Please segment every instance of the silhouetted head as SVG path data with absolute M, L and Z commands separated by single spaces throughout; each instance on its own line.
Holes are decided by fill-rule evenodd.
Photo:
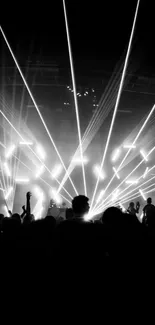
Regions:
M 134 202 L 130 202 L 129 206 L 132 208 L 134 208 Z
M 101 218 L 102 222 L 103 223 L 107 225 L 117 225 L 121 224 L 123 218 L 123 214 L 119 208 L 115 207 L 110 207 L 106 209 L 103 214 Z
M 150 196 L 147 200 L 147 204 L 151 204 L 152 202 L 152 198 Z
M 74 216 L 73 209 L 72 208 L 68 208 L 67 210 L 66 208 L 66 220 L 69 220 L 73 218 Z
M 20 221 L 21 219 L 19 214 L 18 213 L 14 213 L 11 217 L 13 219 Z
M 74 215 L 75 216 L 79 217 L 83 217 L 84 214 L 88 213 L 89 209 L 89 202 L 88 204 L 89 198 L 83 195 L 80 195 L 75 197 L 74 198 L 72 201 L 72 207 Z

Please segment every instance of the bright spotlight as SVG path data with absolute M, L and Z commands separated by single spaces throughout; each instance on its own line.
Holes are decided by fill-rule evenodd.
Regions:
M 7 200 L 12 192 L 13 191 L 13 187 L 10 187 L 5 195 L 5 200 Z
M 121 150 L 122 149 L 119 148 L 115 149 L 113 154 L 112 155 L 112 159 L 111 160 L 112 162 L 116 162 L 119 158 L 121 154 Z
M 20 141 L 19 144 L 22 145 L 33 145 L 33 142 L 29 141 L 31 142 L 27 141 Z
M 39 186 L 34 186 L 33 189 L 33 193 L 38 200 L 43 201 L 45 198 L 44 194 L 42 190 Z
M 29 183 L 30 179 L 29 181 L 29 178 L 16 178 L 15 181 L 17 183 Z
M 5 214 L 5 216 L 9 217 L 8 209 L 6 205 L 3 205 L 3 209 Z
M 143 175 L 143 178 L 145 178 L 148 172 L 149 168 L 147 166 Z
M 82 164 L 82 161 L 80 157 L 76 158 L 73 158 L 72 161 L 73 164 L 80 165 Z M 88 162 L 88 158 L 87 157 L 83 157 L 83 164 L 87 164 Z
M 10 158 L 14 151 L 16 147 L 14 144 L 12 145 L 7 149 L 5 153 L 5 157 L 6 159 Z
M 62 199 L 61 196 L 57 193 L 56 189 L 51 189 L 50 192 L 51 195 L 56 204 L 61 204 L 62 203 Z
M 8 177 L 11 177 L 11 172 L 9 168 L 7 163 L 5 162 L 3 166 L 4 166 L 4 168 L 5 172 Z
M 46 154 L 43 148 L 39 143 L 36 147 L 36 152 L 38 155 L 40 159 L 45 160 L 46 156 Z
M 128 180 L 124 183 L 134 185 L 138 183 L 138 180 Z
M 6 191 L 2 188 L 0 188 L 0 191 L 4 191 L 2 192 Z
M 145 161 L 146 161 L 147 163 L 148 159 L 146 155 L 143 150 L 140 150 L 140 153 Z
M 146 198 L 142 190 L 139 190 L 139 192 L 144 200 L 145 202 L 146 200 Z
M 104 175 L 103 169 L 102 171 L 99 165 L 95 165 L 93 168 L 93 171 L 96 177 L 98 178 L 98 176 L 100 180 L 103 180 L 105 177 L 105 173 Z
M 121 207 L 122 211 L 123 212 L 127 211 L 126 210 L 122 203 L 120 201 L 119 206 Z
M 39 178 L 43 173 L 45 169 L 43 164 L 38 170 L 35 176 L 37 178 Z
M 86 213 L 83 217 L 83 218 L 85 222 L 90 222 L 88 221 L 92 220 L 92 218 L 96 215 L 92 212 L 90 212 Z
M 117 178 L 120 179 L 120 177 L 115 167 L 113 167 L 113 169 Z
M 101 200 L 105 192 L 106 191 L 102 190 L 101 191 L 97 199 L 96 200 L 97 205 Z
M 63 169 L 62 165 L 60 164 L 56 164 L 51 173 L 52 178 L 57 178 L 61 173 Z
M 134 145 L 127 144 L 122 146 L 124 147 L 122 148 L 129 149 L 135 149 L 137 147 Z

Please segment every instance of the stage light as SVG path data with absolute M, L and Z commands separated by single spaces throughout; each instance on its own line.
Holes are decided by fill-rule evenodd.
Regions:
M 46 154 L 43 148 L 39 143 L 36 147 L 36 152 L 40 158 L 41 159 L 44 161 L 46 157 Z
M 38 170 L 35 176 L 37 178 L 39 178 L 43 173 L 45 169 L 43 165 L 38 169 Z
M 20 141 L 19 144 L 22 145 L 33 145 L 33 142 L 25 141 Z
M 138 183 L 138 180 L 128 180 L 124 183 L 134 185 Z
M 114 166 L 113 169 L 117 178 L 120 179 L 120 177 L 116 169 L 115 168 Z
M 135 145 L 127 144 L 122 146 L 124 147 L 122 148 L 129 149 L 135 149 L 137 147 Z
M 16 146 L 14 144 L 12 145 L 7 149 L 5 153 L 5 157 L 6 159 L 10 158 L 13 153 L 15 150 Z
M 122 212 L 126 212 L 126 210 L 122 203 L 120 201 L 119 206 L 121 207 L 122 211 Z
M 101 190 L 101 191 L 97 199 L 96 198 L 96 203 L 99 203 L 103 196 L 105 191 L 103 190 Z
M 82 163 L 81 158 L 79 157 L 75 158 L 73 158 L 72 161 L 73 164 L 77 165 L 81 165 Z M 83 157 L 83 164 L 87 164 L 88 162 L 88 158 L 87 157 Z
M 61 204 L 62 203 L 62 199 L 60 195 L 58 194 L 56 188 L 55 190 L 54 188 L 50 190 L 50 193 L 52 197 L 56 204 Z
M 59 164 L 55 165 L 56 166 L 52 169 L 51 176 L 53 178 L 57 178 L 62 172 L 63 168 L 61 164 Z
M 146 198 L 142 190 L 139 190 L 139 192 L 144 200 L 145 202 L 146 200 Z
M 147 166 L 143 175 L 143 178 L 145 178 L 148 173 L 149 169 Z
M 5 216 L 9 217 L 8 209 L 6 205 L 3 205 L 3 209 L 4 209 Z
M 147 163 L 148 159 L 146 155 L 143 150 L 140 150 L 140 153 L 145 161 L 146 161 Z
M 114 162 L 116 162 L 119 158 L 121 154 L 121 150 L 122 149 L 118 148 L 116 149 L 115 149 L 113 154 L 112 157 L 111 161 Z
M 11 177 L 11 172 L 9 168 L 7 163 L 6 162 L 3 164 L 5 172 L 8 177 Z
M 100 176 L 99 177 L 101 181 L 102 180 L 105 178 L 105 172 L 104 174 L 103 170 L 100 170 L 100 166 L 99 165 L 95 165 L 93 168 L 93 171 L 96 177 Z
M 17 183 L 29 183 L 30 182 L 29 178 L 16 178 L 15 181 Z
M 11 186 L 8 190 L 6 194 L 5 195 L 5 200 L 7 200 L 12 192 L 13 191 L 13 187 Z
M 90 212 L 86 213 L 83 217 L 83 220 L 86 222 L 88 222 L 93 219 L 93 217 L 96 215 L 92 212 Z

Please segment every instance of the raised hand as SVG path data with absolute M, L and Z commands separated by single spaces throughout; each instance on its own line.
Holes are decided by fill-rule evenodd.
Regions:
M 32 196 L 31 192 L 27 192 L 27 194 L 26 195 L 28 200 L 30 200 L 31 195 Z

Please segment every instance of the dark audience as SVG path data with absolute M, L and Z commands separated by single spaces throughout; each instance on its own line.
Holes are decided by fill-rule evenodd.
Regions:
M 89 212 L 89 199 L 83 195 L 76 196 L 72 201 L 72 208 L 66 208 L 66 219 L 60 218 L 59 223 L 53 216 L 49 215 L 42 219 L 35 220 L 35 216 L 31 213 L 31 192 L 26 193 L 26 205 L 22 205 L 22 211 L 21 215 L 17 213 L 13 213 L 9 210 L 8 212 L 9 218 L 0 213 L 0 226 L 1 254 L 22 254 L 24 259 L 32 256 L 35 258 L 60 256 L 74 253 L 74 257 L 83 254 L 86 256 L 94 254 L 99 254 L 105 257 L 115 256 L 125 258 L 139 256 L 143 256 L 152 252 L 153 246 L 153 241 L 155 238 L 155 207 L 152 203 L 152 198 L 147 198 L 147 204 L 143 209 L 143 217 L 140 223 L 138 216 L 140 205 L 138 201 L 134 207 L 134 202 L 131 202 L 126 212 L 122 212 L 118 207 L 109 207 L 103 213 L 100 219 L 86 221 L 85 217 Z

